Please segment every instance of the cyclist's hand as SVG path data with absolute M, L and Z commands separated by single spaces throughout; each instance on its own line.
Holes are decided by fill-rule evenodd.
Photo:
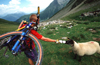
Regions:
M 67 42 L 63 40 L 59 40 L 57 39 L 55 43 L 59 44 L 61 43 L 65 43 Z

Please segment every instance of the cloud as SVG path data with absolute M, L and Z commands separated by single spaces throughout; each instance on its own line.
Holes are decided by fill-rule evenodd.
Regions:
M 19 9 L 21 10 L 19 11 L 27 13 L 31 13 L 36 11 L 36 9 L 32 7 L 30 7 L 26 8 L 28 7 L 24 7 Z
M 37 6 L 38 7 L 39 5 L 41 9 L 45 9 L 48 5 L 49 7 L 49 4 L 54 0 L 27 0 L 31 2 L 30 6 L 32 7 L 36 7 Z
M 24 4 L 25 6 L 23 7 L 20 6 L 23 5 L 22 3 L 23 1 L 26 2 L 24 0 L 22 1 L 23 0 L 11 0 L 8 5 L 2 4 L 0 6 L 0 13 L 1 11 L 0 15 L 4 15 L 18 12 L 33 13 L 31 12 L 35 13 L 33 12 L 37 11 L 37 7 L 40 6 L 40 10 L 42 10 L 46 8 L 53 0 L 26 0 L 27 3 L 28 2 L 26 6 L 25 4 L 24 2 Z
M 0 14 L 1 15 L 5 15 L 9 13 L 10 15 L 10 13 L 14 13 L 18 11 L 18 10 L 21 8 L 17 5 L 20 4 L 20 0 L 11 0 L 8 5 L 1 4 L 0 7 L 0 12 L 3 12 L 1 13 Z
M 33 13 L 31 12 L 35 13 L 37 11 L 37 7 L 40 6 L 40 11 L 44 10 L 48 5 L 49 7 L 49 4 L 54 0 L 26 0 L 31 3 L 28 5 L 26 6 L 28 7 L 23 7 L 23 8 L 19 10 L 27 13 L 31 13 L 29 12 Z
M 15 5 L 20 4 L 20 0 L 11 0 L 9 3 L 9 5 Z

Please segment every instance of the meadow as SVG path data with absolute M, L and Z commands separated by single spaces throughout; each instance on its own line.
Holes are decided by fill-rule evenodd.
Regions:
M 72 20 L 73 25 L 72 23 L 73 27 L 69 28 L 67 27 L 69 27 L 69 23 L 66 23 L 58 25 L 51 25 L 46 27 L 46 29 L 39 30 L 39 34 L 40 32 L 43 36 L 54 39 L 62 39 L 62 37 L 67 37 L 72 39 L 76 41 L 77 42 L 85 42 L 93 40 L 93 38 L 100 38 L 100 22 L 89 22 L 89 21 L 84 23 L 84 21 L 77 21 L 78 22 L 74 21 L 74 23 Z M 44 54 L 43 61 L 43 65 L 98 65 L 100 64 L 99 60 L 100 58 L 100 54 L 97 54 L 97 53 L 93 55 L 89 56 L 85 56 L 83 57 L 81 62 L 76 61 L 78 60 L 73 59 L 74 55 L 74 53 L 72 51 L 71 46 L 70 46 L 66 44 L 60 44 L 52 43 L 48 42 L 40 41 L 43 47 Z M 95 30 L 95 32 L 91 31 L 91 29 Z M 58 30 L 53 29 L 56 28 L 57 26 Z M 80 22 L 80 24 L 78 23 Z M 51 30 L 52 28 L 52 32 Z
M 16 23 L 2 19 L 0 19 L 0 35 L 8 32 L 15 31 L 18 27 L 19 23 Z

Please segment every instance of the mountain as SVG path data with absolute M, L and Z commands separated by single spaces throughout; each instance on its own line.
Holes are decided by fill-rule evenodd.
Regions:
M 50 18 L 51 17 L 60 10 L 64 7 L 66 6 L 66 4 L 71 0 L 54 0 L 45 10 L 40 13 L 40 21 L 46 20 Z M 29 18 L 30 14 L 28 15 L 23 16 L 17 20 L 15 21 L 17 22 L 21 22 L 23 20 L 29 21 Z M 41 9 L 41 6 L 40 7 Z
M 49 20 L 53 20 L 60 19 L 64 17 L 77 12 L 81 10 L 84 10 L 96 5 L 96 4 L 100 4 L 100 1 L 98 0 L 70 0 L 66 6 L 55 14 L 55 15 L 50 18 Z
M 35 14 L 37 13 L 33 13 L 26 15 L 22 16 L 18 19 L 15 21 L 19 23 L 23 20 L 25 20 L 29 22 L 29 18 L 31 14 Z
M 22 12 L 17 13 L 9 14 L 1 18 L 9 21 L 15 21 L 21 17 L 22 16 L 26 14 Z
M 68 0 L 55 0 L 42 12 L 41 13 L 41 17 L 40 15 L 41 20 L 45 20 L 50 18 L 51 17 L 60 10 L 64 7 L 66 6 L 66 4 L 70 1 Z

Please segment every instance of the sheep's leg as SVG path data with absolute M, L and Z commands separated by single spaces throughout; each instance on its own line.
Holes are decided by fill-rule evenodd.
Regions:
M 75 54 L 74 59 L 78 58 L 77 57 L 77 54 Z
M 77 61 L 81 62 L 81 60 L 82 56 L 79 56 L 79 60 Z
M 99 53 L 100 55 L 100 48 L 99 46 L 97 53 Z

